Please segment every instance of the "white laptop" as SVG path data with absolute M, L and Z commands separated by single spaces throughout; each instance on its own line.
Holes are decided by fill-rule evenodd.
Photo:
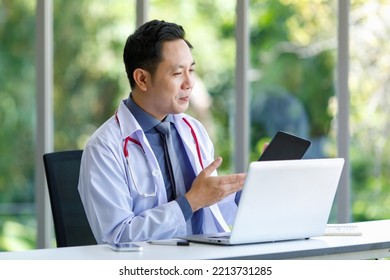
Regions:
M 224 245 L 231 245 L 301 239 L 305 239 L 316 236 L 320 236 L 324 234 L 338 185 L 345 159 L 339 158 L 330 159 L 312 159 L 296 160 L 264 161 L 252 162 L 249 167 L 233 227 L 231 233 L 194 235 L 181 238 L 194 242 L 210 243 Z

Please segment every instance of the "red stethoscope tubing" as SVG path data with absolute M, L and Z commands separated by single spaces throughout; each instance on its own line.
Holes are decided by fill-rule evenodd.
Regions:
M 198 155 L 198 159 L 200 163 L 202 169 L 204 169 L 204 167 L 202 157 L 201 155 L 199 143 L 195 131 L 192 126 L 186 118 L 182 118 L 182 119 L 187 125 L 190 129 L 195 142 L 197 154 Z
M 195 142 L 198 159 L 203 170 L 204 168 L 203 162 L 202 158 L 199 144 L 197 136 L 195 132 L 195 131 L 190 123 L 186 118 L 182 118 L 182 119 L 190 129 L 191 131 L 191 133 Z M 125 157 L 128 157 L 129 155 L 127 147 L 128 142 L 130 141 L 138 145 L 144 152 L 144 150 L 140 142 L 137 140 L 129 136 L 127 136 L 124 141 L 125 141 L 123 150 L 124 152 Z M 116 111 L 115 116 L 116 120 L 119 125 L 120 125 L 119 119 Z

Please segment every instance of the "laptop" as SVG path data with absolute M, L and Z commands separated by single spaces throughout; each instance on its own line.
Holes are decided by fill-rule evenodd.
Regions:
M 257 161 L 250 164 L 231 233 L 202 234 L 180 237 L 189 241 L 225 245 L 232 245 L 302 239 L 306 239 L 324 234 L 338 185 L 345 159 L 339 158 L 323 159 L 286 160 L 274 161 Z

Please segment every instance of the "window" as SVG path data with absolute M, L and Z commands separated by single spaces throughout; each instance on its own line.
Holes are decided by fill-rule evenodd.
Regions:
M 251 67 L 250 71 L 251 95 L 251 159 L 256 160 L 262 151 L 264 144 L 272 138 L 279 129 L 310 140 L 312 144 L 304 158 L 320 158 L 337 156 L 334 127 L 335 123 L 335 89 L 334 80 L 336 63 L 335 59 L 337 34 L 337 15 L 334 1 L 251 1 L 250 10 L 250 40 Z
M 35 37 L 35 1 L 1 1 L 0 6 L 0 59 L 1 63 L 0 72 L 0 124 L 1 128 L 0 147 L 0 250 L 16 250 L 33 248 L 35 244 L 34 186 L 33 182 L 34 170 L 34 132 L 35 126 L 34 122 L 35 116 L 35 63 L 34 59 Z
M 389 123 L 390 113 L 389 109 L 390 101 L 389 97 L 390 79 L 389 73 L 390 69 L 390 20 L 389 16 L 390 8 L 388 1 L 374 0 L 376 1 L 352 1 L 350 13 L 350 102 L 350 115 L 351 139 L 350 148 L 351 160 L 352 211 L 355 220 L 373 220 L 390 218 L 390 178 L 389 174 L 390 142 L 390 136 Z

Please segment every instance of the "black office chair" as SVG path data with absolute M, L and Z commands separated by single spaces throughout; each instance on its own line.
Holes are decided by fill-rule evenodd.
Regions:
M 48 187 L 57 245 L 57 247 L 62 247 L 88 245 L 97 244 L 91 230 L 77 189 L 78 183 L 82 150 L 73 150 L 71 151 L 65 151 L 49 153 L 43 155 L 44 165 Z

